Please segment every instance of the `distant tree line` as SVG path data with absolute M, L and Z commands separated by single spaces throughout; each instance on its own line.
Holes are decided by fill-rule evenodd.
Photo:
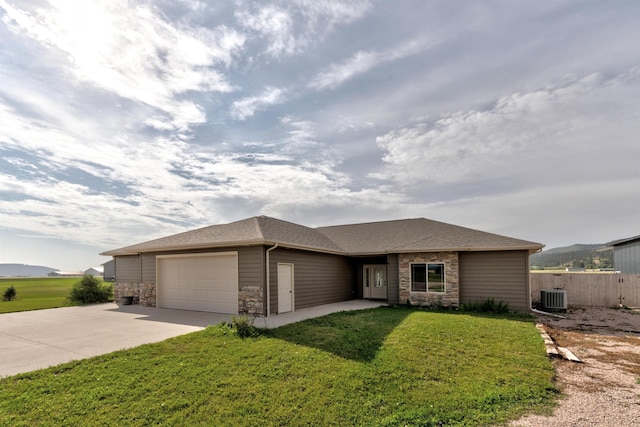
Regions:
M 600 249 L 598 250 L 581 250 L 569 252 L 553 252 L 547 253 L 543 252 L 531 255 L 530 260 L 530 265 L 532 269 L 574 268 L 596 269 L 609 268 L 613 268 L 613 249 Z

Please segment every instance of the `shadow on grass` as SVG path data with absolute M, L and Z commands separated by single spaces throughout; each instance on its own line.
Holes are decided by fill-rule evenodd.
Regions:
M 397 327 L 412 313 L 426 310 L 417 308 L 397 307 L 381 307 L 365 310 L 340 312 L 280 327 L 276 329 L 262 331 L 265 336 L 281 339 L 300 345 L 319 349 L 346 359 L 362 362 L 369 362 L 373 360 L 385 341 L 388 335 Z M 434 312 L 452 315 L 460 315 L 532 322 L 532 317 L 509 314 L 496 314 L 490 313 L 441 310 L 428 310 Z
M 319 349 L 336 355 L 343 358 L 361 362 L 368 362 L 373 360 L 387 337 L 413 310 L 404 308 L 379 307 L 374 309 L 340 312 L 264 331 L 265 335 L 301 345 Z

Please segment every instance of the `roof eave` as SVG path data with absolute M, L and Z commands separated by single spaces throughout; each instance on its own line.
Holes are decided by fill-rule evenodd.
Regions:
M 621 245 L 631 243 L 635 241 L 640 240 L 640 235 L 637 236 L 615 240 L 605 244 L 604 247 L 612 247 Z
M 536 245 L 499 247 L 443 247 L 425 248 L 403 249 L 396 249 L 376 251 L 358 252 L 350 252 L 346 255 L 353 256 L 371 256 L 385 254 L 416 253 L 429 252 L 483 252 L 506 251 L 518 251 L 525 250 L 532 254 L 540 251 L 545 246 L 541 244 Z
M 147 248 L 140 250 L 125 250 L 125 248 L 117 250 L 107 251 L 99 254 L 106 256 L 120 256 L 137 255 L 145 253 L 154 253 L 202 249 L 231 247 L 238 246 L 255 246 L 260 245 L 271 246 L 278 244 L 279 247 L 324 253 L 338 255 L 347 255 L 344 251 L 335 249 L 323 248 L 318 248 L 310 246 L 298 245 L 289 243 L 264 240 L 255 240 L 253 241 L 236 241 L 226 242 L 206 243 L 195 245 L 195 244 L 166 246 L 157 248 Z
M 137 255 L 145 253 L 156 253 L 163 252 L 180 251 L 198 249 L 217 248 L 237 246 L 250 246 L 268 244 L 270 243 L 263 240 L 257 240 L 255 241 L 241 241 L 227 242 L 205 243 L 199 244 L 177 245 L 145 248 L 137 250 L 135 248 L 131 249 L 124 248 L 101 253 L 100 255 L 111 256 L 118 256 Z

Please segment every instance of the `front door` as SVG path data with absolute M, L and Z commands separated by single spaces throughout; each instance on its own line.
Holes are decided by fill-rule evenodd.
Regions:
M 294 279 L 293 264 L 284 264 L 278 263 L 277 268 L 278 292 L 278 314 L 293 311 L 293 303 Z
M 381 299 L 386 300 L 388 299 L 387 290 L 387 270 L 386 265 L 363 265 L 363 299 Z

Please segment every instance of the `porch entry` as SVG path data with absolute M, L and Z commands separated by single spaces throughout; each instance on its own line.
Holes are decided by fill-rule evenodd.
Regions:
M 387 265 L 363 265 L 363 274 L 362 293 L 364 299 L 379 299 L 386 300 L 388 299 L 387 288 Z
M 294 291 L 294 264 L 278 263 L 277 266 L 278 294 L 278 314 L 293 311 Z

